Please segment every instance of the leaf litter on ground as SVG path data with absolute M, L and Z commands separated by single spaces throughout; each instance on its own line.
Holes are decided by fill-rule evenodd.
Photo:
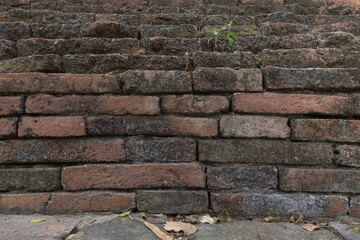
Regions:
M 158 237 L 162 240 L 175 240 L 175 238 L 171 235 L 162 231 L 162 230 L 155 225 L 149 222 L 139 218 L 134 218 L 129 215 L 129 218 L 133 220 L 137 220 L 142 222 L 147 227 Z
M 189 223 L 179 222 L 169 221 L 164 225 L 164 229 L 168 231 L 169 232 L 175 232 L 176 234 L 176 236 L 187 236 L 192 234 L 196 232 L 197 231 L 197 227 Z
M 46 219 L 34 219 L 29 221 L 31 223 L 38 223 L 46 221 Z

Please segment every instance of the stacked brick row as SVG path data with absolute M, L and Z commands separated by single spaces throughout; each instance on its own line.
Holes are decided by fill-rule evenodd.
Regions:
M 122 211 L 133 207 L 139 211 L 186 214 L 227 209 L 234 215 L 246 218 L 268 215 L 288 216 L 294 213 L 302 213 L 309 217 L 360 217 L 360 66 L 360 9 L 354 5 L 327 5 L 332 1 L 280 1 L 265 7 L 253 1 L 220 1 L 198 0 L 199 6 L 191 7 L 194 1 L 137 0 L 129 1 L 107 1 L 83 0 L 72 1 L 0 0 L 0 213 L 64 213 L 84 211 Z M 213 51 L 207 42 L 212 28 L 226 23 L 230 18 L 236 22 L 235 30 L 239 36 L 234 46 L 221 52 Z

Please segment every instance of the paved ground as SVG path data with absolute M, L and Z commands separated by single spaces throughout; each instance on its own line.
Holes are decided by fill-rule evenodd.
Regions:
M 61 216 L 29 215 L 0 215 L 0 239 L 3 240 L 102 240 L 159 240 L 142 222 L 133 220 L 128 217 L 118 217 L 112 214 L 102 215 L 91 215 L 86 215 Z M 261 221 L 241 221 L 235 220 L 234 222 L 217 224 L 212 225 L 206 224 L 195 224 L 198 228 L 196 233 L 188 237 L 178 238 L 184 240 L 242 240 L 348 240 L 360 240 L 360 233 L 356 233 L 346 224 L 335 222 L 331 224 L 332 228 L 317 230 L 313 232 L 309 232 L 303 229 L 298 225 L 287 223 L 268 223 Z M 160 223 L 156 225 L 162 228 L 165 218 L 148 218 L 148 222 Z M 46 221 L 35 223 L 28 222 L 35 219 L 45 219 Z M 264 239 L 258 237 L 259 233 Z

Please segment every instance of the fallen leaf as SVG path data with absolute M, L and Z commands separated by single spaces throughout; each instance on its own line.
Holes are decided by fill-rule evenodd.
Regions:
M 231 222 L 233 220 L 230 216 L 227 210 L 223 210 L 218 216 L 218 220 L 222 222 Z
M 298 224 L 303 222 L 304 216 L 305 215 L 300 215 L 295 222 L 295 224 Z
M 257 235 L 257 236 L 259 240 L 265 240 L 265 238 L 260 234 Z
M 196 232 L 197 231 L 197 227 L 189 223 L 179 222 L 168 221 L 164 226 L 164 229 L 168 231 L 181 232 L 183 232 L 185 236 L 187 236 Z
M 117 215 L 119 217 L 123 217 L 127 216 L 131 214 L 132 210 L 131 209 L 127 211 Z
M 265 217 L 264 220 L 267 222 L 280 222 L 280 218 L 279 217 L 273 218 L 275 217 L 267 216 L 269 217 Z
M 45 219 L 35 219 L 33 220 L 28 221 L 31 223 L 37 223 L 42 222 L 47 220 Z
M 201 216 L 199 221 L 202 223 L 206 223 L 213 224 L 217 223 L 218 220 L 215 216 L 214 218 L 207 214 L 202 216 Z
M 148 222 L 142 219 L 138 218 L 133 218 L 130 216 L 129 215 L 130 219 L 132 219 L 137 220 L 143 222 L 145 226 L 149 228 L 154 234 L 162 240 L 175 240 L 174 237 L 169 234 L 162 231 L 156 226 L 155 225 Z
M 291 223 L 295 223 L 296 222 L 294 214 L 292 214 L 289 220 Z
M 353 230 L 354 232 L 359 233 L 360 233 L 360 228 L 358 227 L 354 227 Z
M 131 48 L 129 52 L 130 53 L 144 55 L 145 53 L 145 48 L 140 47 L 136 46 L 135 46 Z
M 310 224 L 306 224 L 302 226 L 301 227 L 306 230 L 311 232 L 317 229 L 320 229 L 320 227 L 316 225 Z
M 183 221 L 183 222 L 190 223 L 194 224 L 199 222 L 201 217 L 197 215 L 188 215 L 190 216 L 186 216 Z

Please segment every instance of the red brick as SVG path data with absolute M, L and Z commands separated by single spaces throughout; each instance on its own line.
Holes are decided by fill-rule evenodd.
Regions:
M 291 139 L 302 140 L 310 140 L 317 141 L 315 140 L 326 141 L 351 142 L 360 142 L 360 121 L 356 120 L 329 119 L 295 119 L 291 121 L 292 134 L 291 135 Z
M 23 111 L 23 104 L 24 98 L 22 97 L 0 97 L 0 116 L 4 116 L 15 115 L 21 114 Z
M 279 171 L 280 181 L 280 189 L 284 191 L 326 192 L 341 192 L 360 193 L 360 187 L 359 183 L 360 175 L 360 171 L 354 170 L 328 169 L 302 169 L 288 168 L 284 168 Z
M 59 97 L 48 95 L 37 95 L 28 97 L 25 105 L 27 113 L 52 114 L 70 114 L 74 113 L 103 114 L 127 114 L 154 115 L 160 113 L 159 98 L 150 96 L 73 96 L 75 95 Z
M 16 127 L 18 119 L 16 118 L 0 118 L 0 138 L 8 137 L 16 135 Z
M 64 139 L 42 140 L 9 140 L 0 142 L 0 163 L 14 164 L 19 163 L 58 163 L 81 162 L 114 162 L 125 161 L 125 142 L 121 139 L 110 139 L 106 138 L 98 139 L 70 139 L 62 140 Z
M 194 85 L 194 90 L 200 92 L 228 92 L 249 91 L 249 92 L 262 90 L 262 75 L 260 69 L 242 69 L 236 70 L 229 68 L 200 68 L 193 71 Z
M 85 125 L 85 121 L 83 117 L 73 116 L 75 117 L 23 117 L 20 119 L 18 133 L 19 137 L 61 137 L 82 136 L 86 135 Z
M 169 187 L 179 188 L 184 187 L 205 187 L 205 177 L 204 168 L 198 165 L 192 164 L 141 164 L 137 165 L 89 165 L 69 167 L 63 168 L 62 175 L 62 184 L 66 190 L 100 189 L 121 189 L 144 188 Z
M 166 96 L 162 98 L 162 104 L 163 112 L 166 113 L 192 114 L 214 114 L 224 112 L 228 110 L 229 106 L 229 102 L 226 97 L 220 96 L 210 96 L 188 95 L 176 96 L 175 94 L 170 96 Z
M 135 193 L 126 193 L 104 192 L 99 192 L 91 192 L 69 193 L 53 193 L 49 202 L 46 208 L 46 213 L 53 214 L 71 213 L 80 212 L 98 212 L 103 211 L 120 212 L 129 209 L 135 208 Z
M 360 146 L 358 145 L 338 145 L 335 147 L 334 156 L 334 163 L 338 164 L 338 165 L 354 167 L 360 167 Z
M 79 93 L 83 94 L 90 93 L 119 93 L 120 89 L 115 77 L 105 75 L 93 74 L 53 74 L 31 73 L 24 73 L 14 74 L 8 73 L 10 74 L 0 74 L 0 92 L 5 94 L 14 93 L 14 94 L 23 93 L 32 94 L 37 93 L 60 94 L 74 94 Z
M 263 216 L 283 216 L 288 217 L 294 213 L 303 214 L 308 217 L 329 217 L 344 216 L 348 211 L 348 198 L 343 196 L 331 195 L 290 194 L 260 194 L 238 193 L 211 193 L 211 208 L 216 212 L 220 212 L 224 209 L 226 209 L 234 216 L 240 216 L 243 218 L 247 218 Z
M 307 114 L 330 115 L 351 115 L 353 108 L 352 99 L 348 97 L 335 96 L 319 95 L 291 94 L 261 93 L 235 93 L 233 100 L 233 110 L 237 112 L 248 113 L 260 113 L 283 114 Z
M 355 196 L 350 198 L 350 216 L 354 217 L 358 217 L 359 219 L 360 215 L 360 198 L 359 196 Z
M 40 213 L 45 214 L 45 207 L 49 199 L 50 194 L 44 193 L 30 193 L 26 194 L 0 194 L 0 213 L 19 213 L 23 214 L 30 213 Z
M 182 214 L 201 213 L 208 212 L 208 207 L 209 202 L 208 195 L 207 191 L 183 191 L 165 190 L 161 191 L 151 190 L 146 191 L 141 191 L 137 192 L 136 200 L 137 206 L 138 211 L 143 211 L 152 213 L 173 214 Z
M 194 64 L 196 68 L 201 67 L 208 67 L 212 68 L 217 67 L 242 68 L 256 68 L 257 64 L 255 54 L 249 51 L 244 51 L 236 53 L 220 52 L 212 51 L 204 52 L 196 52 L 193 58 Z
M 279 138 L 286 138 L 290 136 L 290 130 L 287 124 L 287 118 L 281 117 L 254 116 L 224 116 L 220 118 L 220 132 L 221 136 L 228 137 L 256 137 Z
M 165 136 L 190 136 L 207 137 L 216 136 L 218 132 L 218 124 L 216 119 L 206 118 L 175 117 L 126 117 L 124 120 L 125 127 L 127 135 L 142 135 Z

